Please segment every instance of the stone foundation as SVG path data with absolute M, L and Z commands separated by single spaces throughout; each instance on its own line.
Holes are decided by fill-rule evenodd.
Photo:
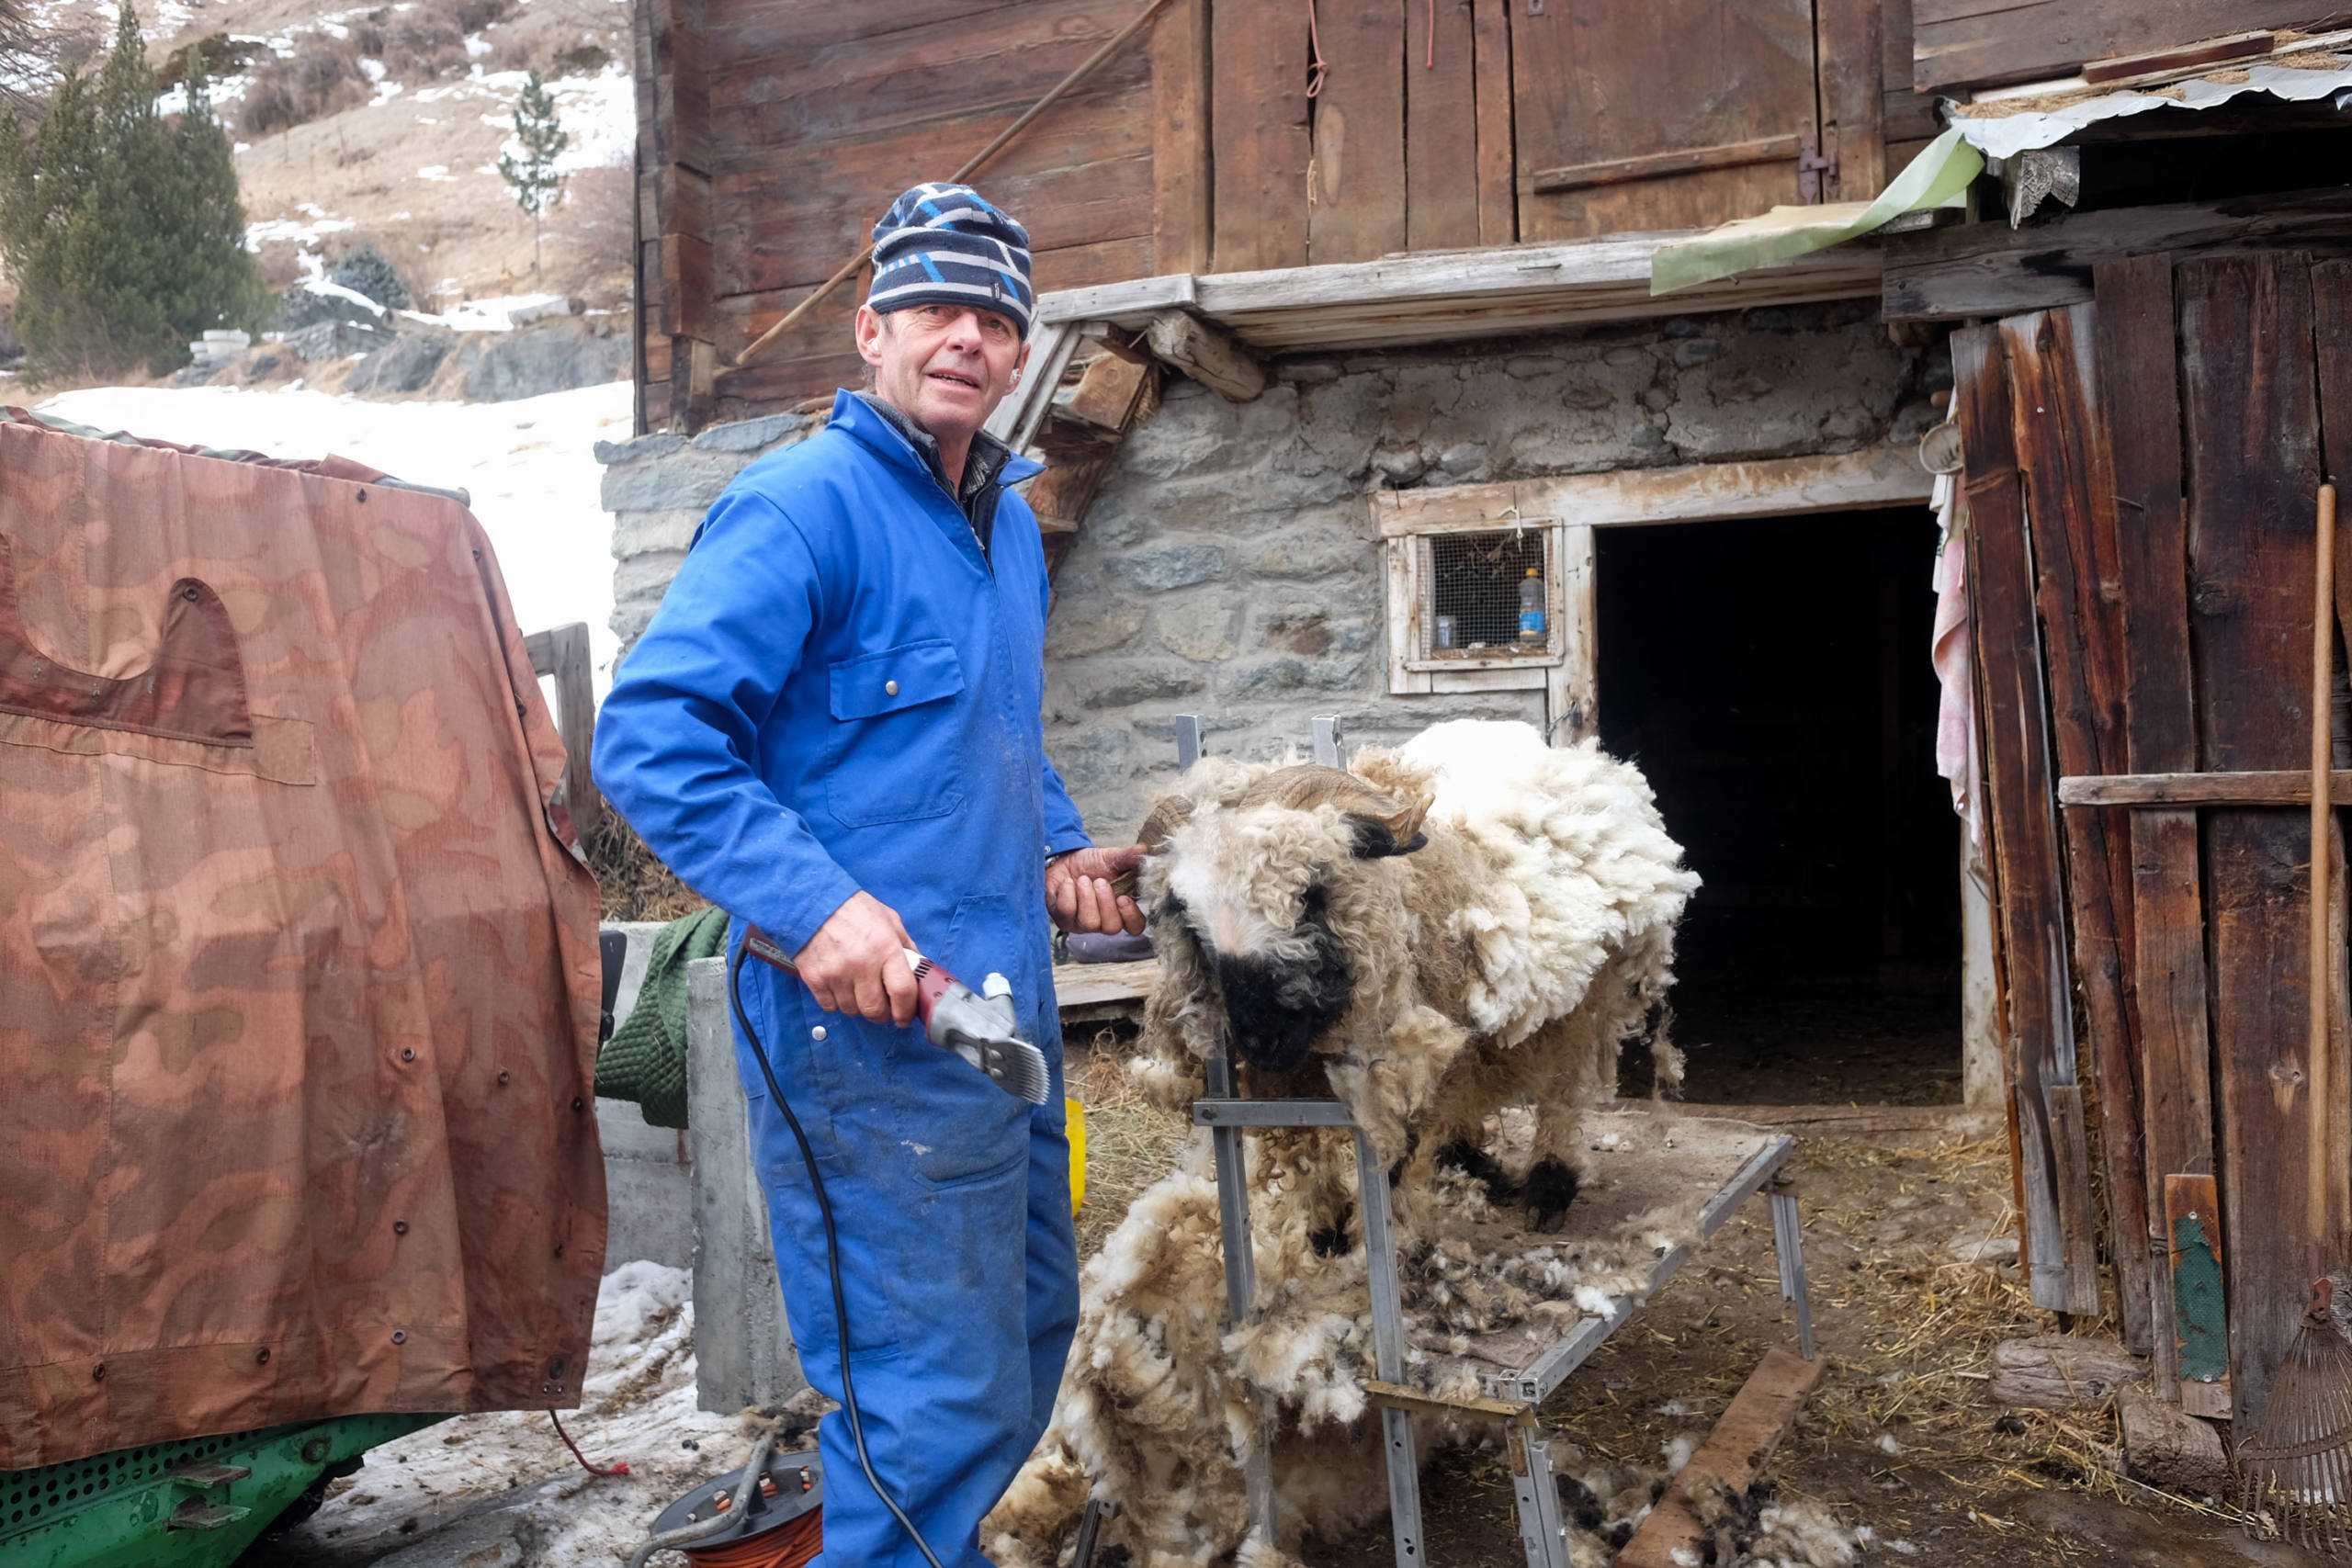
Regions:
M 1888 442 L 1907 446 L 1935 419 L 1927 393 L 1950 382 L 1942 355 L 1894 346 L 1866 301 L 1603 325 L 1498 344 L 1279 360 L 1262 398 L 1236 405 L 1182 378 L 1170 380 L 1162 408 L 1123 445 L 1060 575 L 1046 643 L 1046 744 L 1095 834 L 1107 841 L 1133 832 L 1150 792 L 1174 778 L 1173 718 L 1200 714 L 1211 751 L 1258 758 L 1306 747 L 1313 715 L 1339 715 L 1347 742 L 1396 741 L 1443 717 L 1544 718 L 1542 693 L 1395 696 L 1387 694 L 1385 562 L 1365 497 L 1374 491 L 1738 459 L 1837 453 Z M 616 513 L 616 629 L 626 642 L 641 631 L 708 502 L 753 456 L 808 435 L 814 422 L 787 415 L 601 447 L 606 508 Z

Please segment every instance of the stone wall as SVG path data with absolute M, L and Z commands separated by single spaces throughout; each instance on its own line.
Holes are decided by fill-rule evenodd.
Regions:
M 1700 462 L 1849 451 L 1883 442 L 1911 443 L 1935 419 L 1927 394 L 1950 381 L 1942 356 L 1892 345 L 1868 301 L 1704 315 L 1583 329 L 1499 344 L 1281 360 L 1262 398 L 1235 405 L 1183 378 L 1170 379 L 1162 408 L 1124 444 L 1060 575 L 1046 647 L 1046 745 L 1099 838 L 1132 833 L 1150 792 L 1174 777 L 1173 717 L 1200 714 L 1213 752 L 1269 758 L 1306 741 L 1313 715 L 1339 715 L 1347 741 L 1396 741 L 1445 716 L 1544 718 L 1541 692 L 1393 697 L 1386 693 L 1385 569 L 1365 497 L 1373 491 Z M 605 506 L 616 513 L 616 627 L 625 643 L 641 631 L 706 506 L 752 457 L 809 434 L 810 420 L 782 416 L 603 447 Z

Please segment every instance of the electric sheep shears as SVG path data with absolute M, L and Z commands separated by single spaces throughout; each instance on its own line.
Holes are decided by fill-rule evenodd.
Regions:
M 1001 975 L 990 972 L 978 994 L 933 961 L 908 948 L 904 953 L 917 985 L 917 1011 L 930 1043 L 953 1052 L 988 1076 L 1005 1092 L 1034 1104 L 1045 1104 L 1049 1097 L 1050 1075 L 1043 1052 L 1018 1034 L 1011 985 Z M 766 964 L 797 976 L 798 971 L 787 953 L 756 927 L 746 927 L 745 951 Z

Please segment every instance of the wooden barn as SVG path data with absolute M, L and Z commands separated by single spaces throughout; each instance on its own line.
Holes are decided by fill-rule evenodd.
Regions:
M 1515 717 L 1638 758 L 1705 883 L 1685 924 L 1679 995 L 1684 1038 L 1724 1042 L 1693 1074 L 1749 1075 L 1747 1100 L 1961 1101 L 2008 1122 L 2032 1299 L 2072 1322 L 2109 1314 L 2191 1414 L 2255 1423 L 2317 1272 L 2352 1269 L 2352 1069 L 2341 833 L 2318 858 L 2335 889 L 2325 974 L 2307 958 L 2316 491 L 2352 469 L 2351 33 L 2328 31 L 2330 0 L 646 0 L 638 6 L 639 438 L 607 453 L 622 638 L 641 630 L 704 506 L 752 456 L 801 437 L 861 368 L 849 339 L 856 275 L 771 333 L 853 259 L 899 190 L 953 173 L 1047 95 L 1064 90 L 968 177 L 1032 231 L 1041 294 L 1032 392 L 1001 412 L 1001 432 L 1049 461 L 1031 492 L 1057 563 L 1046 710 L 1047 747 L 1100 836 L 1127 832 L 1175 767 L 1175 717 L 1199 714 L 1213 750 L 1271 757 L 1330 714 L 1351 741 L 1395 740 L 1446 716 Z M 1539 648 L 1479 631 L 1532 570 L 1550 612 Z M 2335 568 L 2335 767 L 2352 770 L 2342 626 L 2352 615 L 2351 549 Z M 1662 253 L 1739 256 L 1757 231 L 1766 250 L 1682 289 L 1652 291 Z M 2175 1294 L 2182 1258 L 2225 1280 L 2225 1311 Z M 2306 1047 L 2312 987 L 2335 997 L 2324 1063 Z M 2325 1165 L 2324 1213 L 2304 1201 L 2312 1165 Z

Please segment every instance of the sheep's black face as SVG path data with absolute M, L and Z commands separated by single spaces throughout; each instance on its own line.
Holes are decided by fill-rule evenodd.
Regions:
M 1299 920 L 1282 944 L 1282 953 L 1211 953 L 1213 971 L 1222 997 L 1236 1053 L 1244 1064 L 1265 1071 L 1288 1071 L 1303 1065 L 1314 1042 L 1346 1013 L 1352 998 L 1352 973 L 1346 951 L 1329 924 L 1324 891 L 1318 886 L 1306 893 Z

